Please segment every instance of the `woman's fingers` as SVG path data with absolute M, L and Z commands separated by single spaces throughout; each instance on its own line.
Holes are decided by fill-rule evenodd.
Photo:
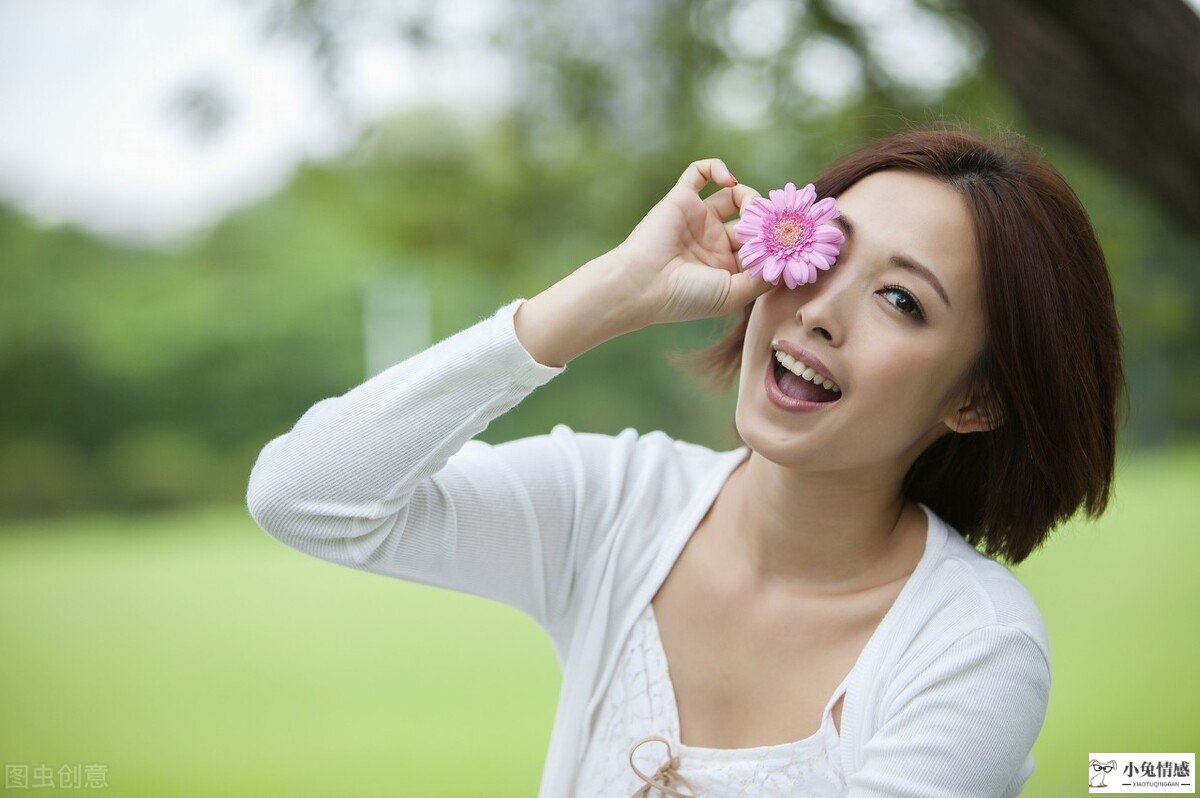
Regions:
M 724 223 L 724 227 L 730 248 L 732 251 L 736 252 L 740 249 L 744 242 L 738 239 L 735 232 L 735 228 L 740 220 L 734 220 Z
M 717 158 L 709 158 L 695 161 L 688 166 L 678 180 L 676 185 L 689 189 L 694 193 L 699 193 L 710 181 L 727 186 L 736 186 L 736 180 L 728 168 L 722 160 Z
M 751 275 L 742 271 L 731 275 L 729 290 L 724 306 L 720 310 L 720 315 L 737 311 L 744 307 L 772 289 L 774 285 L 762 279 L 761 275 Z
M 725 219 L 736 214 L 741 214 L 753 199 L 761 196 L 756 190 L 746 185 L 740 184 L 733 187 L 719 190 L 703 200 L 716 214 L 721 219 Z
M 712 209 L 717 216 L 722 219 L 735 215 L 744 215 L 744 211 L 755 198 L 761 197 L 760 193 L 751 187 L 743 185 L 739 185 L 732 188 L 722 189 L 704 200 Z M 741 219 L 735 219 L 724 223 L 724 228 L 727 236 L 730 249 L 735 252 L 741 247 L 743 242 L 738 239 L 735 233 L 735 228 Z

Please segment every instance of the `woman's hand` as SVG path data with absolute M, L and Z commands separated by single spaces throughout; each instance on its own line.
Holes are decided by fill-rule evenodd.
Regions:
M 669 192 L 646 215 L 624 241 L 611 253 L 621 265 L 639 304 L 638 313 L 646 325 L 717 317 L 737 311 L 774 287 L 761 277 L 746 274 L 736 253 L 742 244 L 733 233 L 737 220 L 727 221 L 760 194 L 756 190 L 738 183 L 722 160 L 711 158 L 692 162 Z M 727 186 L 702 200 L 698 194 L 710 181 Z

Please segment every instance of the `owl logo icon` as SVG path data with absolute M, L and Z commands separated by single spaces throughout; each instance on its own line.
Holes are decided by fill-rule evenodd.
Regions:
M 1116 768 L 1117 764 L 1116 760 L 1111 760 L 1107 763 L 1103 763 L 1093 758 L 1090 762 L 1090 772 L 1089 787 L 1106 788 L 1105 779 L 1106 774 L 1112 771 Z

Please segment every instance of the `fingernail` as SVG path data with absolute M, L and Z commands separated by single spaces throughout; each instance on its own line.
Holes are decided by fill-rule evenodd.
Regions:
M 731 179 L 733 180 L 734 185 L 737 185 L 739 181 L 738 182 L 737 178 L 731 175 Z

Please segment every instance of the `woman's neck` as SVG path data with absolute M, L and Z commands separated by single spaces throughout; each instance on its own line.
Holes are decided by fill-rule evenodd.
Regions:
M 814 593 L 856 593 L 909 575 L 924 551 L 926 519 L 918 505 L 905 499 L 899 489 L 900 477 L 888 480 L 883 474 L 803 473 L 772 463 L 752 451 L 730 476 L 712 510 L 729 522 L 716 524 L 728 538 L 723 544 L 732 568 L 738 568 L 749 582 L 763 588 Z

